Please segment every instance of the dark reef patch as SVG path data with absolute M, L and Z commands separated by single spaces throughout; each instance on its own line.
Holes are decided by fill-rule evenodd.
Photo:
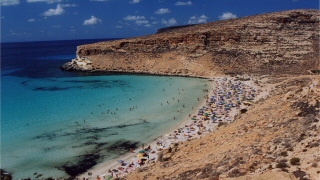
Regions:
M 103 83 L 101 82 L 106 83 L 110 83 L 111 81 L 96 80 L 88 80 L 90 81 L 84 80 L 66 80 L 63 82 L 76 83 Z
M 104 142 L 102 143 L 96 143 L 96 148 L 99 148 L 100 149 L 104 147 L 110 143 Z
M 99 133 L 106 131 L 109 129 L 110 129 L 110 127 L 102 128 L 90 128 L 84 127 L 80 129 L 77 129 L 75 133 L 70 133 L 70 135 L 75 135 L 84 134 Z
M 72 89 L 67 87 L 60 88 L 62 87 L 58 87 L 54 86 L 56 87 L 39 87 L 32 89 L 35 91 L 59 91 Z M 78 88 L 80 88 L 79 86 Z
M 53 140 L 57 138 L 57 134 L 55 133 L 50 132 L 46 132 L 46 133 L 41 134 L 43 135 L 39 135 L 33 138 L 37 139 L 42 139 L 49 140 Z
M 121 128 L 119 129 L 124 128 L 134 126 L 145 124 L 146 124 L 150 123 L 145 120 L 143 120 L 143 122 L 132 124 L 123 125 L 113 126 L 116 128 Z
M 59 149 L 61 149 L 65 147 L 65 145 L 60 145 L 56 146 L 48 146 L 42 147 L 43 152 L 47 153 L 58 150 Z
M 98 135 L 93 135 L 95 136 L 87 136 L 86 139 L 97 140 L 99 140 L 100 139 Z
M 87 170 L 91 168 L 97 164 L 101 157 L 99 154 L 95 153 L 82 155 L 81 156 L 77 156 L 75 161 L 71 162 L 67 162 L 61 166 L 60 167 L 56 167 L 57 169 L 65 171 L 68 175 L 72 177 L 76 177 L 76 176 L 86 172 Z
M 127 153 L 130 148 L 136 149 L 138 146 L 139 142 L 135 141 L 121 140 L 119 141 L 117 141 L 111 145 L 112 146 L 107 147 L 107 151 L 116 152 L 120 153 L 121 154 L 125 153 L 126 151 Z
M 26 86 L 28 85 L 27 82 L 29 81 L 24 81 L 20 83 L 23 85 Z
M 73 137 L 77 139 L 81 139 L 83 138 L 87 139 L 98 140 L 102 137 L 107 137 L 115 135 L 119 135 L 118 134 L 117 132 L 110 132 L 107 130 L 118 128 L 123 128 L 147 123 L 149 122 L 143 122 L 141 123 L 131 124 L 125 125 L 113 126 L 102 128 L 93 128 L 83 127 L 72 132 L 64 132 L 58 133 L 56 133 L 60 131 L 51 132 L 47 132 L 40 135 L 34 137 L 35 139 L 54 140 L 60 137 L 69 137 L 67 136 Z
M 58 86 L 52 86 L 46 87 L 48 86 L 42 87 L 36 87 L 32 90 L 37 91 L 61 91 L 75 89 L 107 89 L 117 87 L 126 87 L 130 88 L 130 87 L 126 81 L 118 80 L 67 80 L 61 82 L 61 88 L 58 84 Z M 26 86 L 26 82 L 27 83 L 26 81 L 21 83 L 21 84 Z M 57 82 L 54 80 L 49 80 L 51 79 L 47 80 L 51 82 Z M 67 84 L 70 86 L 62 86 L 65 85 Z
M 124 84 L 125 81 L 117 80 L 66 80 L 62 82 L 73 83 L 79 83 L 94 84 L 101 83 L 105 84 L 118 83 L 120 82 Z
M 96 142 L 88 141 L 84 143 L 83 143 L 80 145 L 72 146 L 72 148 L 79 148 L 87 146 L 96 145 L 97 143 Z
M 48 152 L 52 150 L 54 148 L 50 147 L 46 147 L 42 149 L 44 150 L 42 151 Z
M 95 89 L 100 88 L 98 89 L 105 88 L 111 88 L 114 86 L 108 85 L 103 85 L 95 84 L 97 85 L 89 86 L 77 86 L 61 87 L 54 86 L 52 87 L 37 87 L 32 90 L 37 91 L 61 91 L 75 89 Z
M 94 145 L 94 147 L 89 153 L 75 157 L 74 160 L 66 162 L 60 166 L 56 167 L 57 169 L 65 171 L 69 176 L 74 177 L 83 173 L 87 172 L 87 170 L 91 168 L 101 161 L 102 161 L 103 157 L 107 156 L 109 152 L 110 153 L 124 154 L 124 153 L 128 152 L 128 149 L 133 148 L 137 149 L 139 142 L 133 141 L 124 140 L 120 140 L 113 143 L 105 142 L 98 143 L 89 141 L 79 146 L 73 146 L 74 148 L 83 146 L 88 145 Z
M 112 141 L 108 140 L 103 141 L 103 138 L 111 136 L 118 135 L 119 129 L 126 131 L 126 127 L 127 128 L 139 125 L 144 125 L 150 123 L 144 120 L 140 122 L 125 125 L 121 125 L 106 127 L 95 127 L 91 128 L 87 126 L 79 127 L 72 130 L 68 129 L 68 133 L 64 129 L 57 131 L 44 133 L 35 137 L 34 138 L 46 141 L 51 140 L 61 140 L 58 138 L 64 138 L 62 139 L 69 138 L 76 139 L 78 140 L 76 144 L 70 145 L 71 148 L 80 148 L 85 147 L 87 151 L 80 155 L 73 157 L 72 160 L 68 160 L 60 165 L 54 167 L 65 172 L 71 177 L 74 177 L 81 174 L 86 172 L 100 162 L 106 157 L 117 155 L 121 155 L 127 153 L 130 148 L 137 149 L 140 142 L 136 141 L 132 141 L 124 139 L 116 141 Z M 42 149 L 46 152 L 50 152 L 58 147 L 54 147 L 46 146 Z

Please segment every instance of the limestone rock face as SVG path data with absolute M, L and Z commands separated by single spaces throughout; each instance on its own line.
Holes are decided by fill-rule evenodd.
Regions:
M 78 58 L 74 59 L 70 62 L 65 63 L 61 68 L 62 69 L 67 71 L 71 71 L 75 70 L 80 71 L 89 71 L 93 70 L 92 65 L 92 63 L 90 59 L 85 57 L 83 58 L 76 57 Z
M 319 33 L 320 29 L 319 24 L 320 14 L 320 10 L 293 10 L 289 11 L 279 12 L 228 20 L 220 21 L 174 29 L 157 34 L 127 39 L 103 42 L 79 46 L 77 50 L 77 58 L 63 67 L 62 69 L 92 71 L 121 72 L 157 74 L 208 77 L 217 74 L 231 74 L 235 73 L 240 74 L 246 73 L 261 74 L 306 74 L 309 69 L 315 69 L 319 67 Z

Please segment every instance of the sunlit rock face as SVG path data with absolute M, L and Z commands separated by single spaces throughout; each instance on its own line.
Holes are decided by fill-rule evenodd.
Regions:
M 70 70 L 76 70 L 94 72 L 100 71 L 105 72 L 117 72 L 140 73 L 187 76 L 208 77 L 218 74 L 306 74 L 308 70 L 319 68 L 319 29 L 320 10 L 292 10 L 290 11 L 279 12 L 226 20 L 191 26 L 186 26 L 163 29 L 156 34 L 134 38 L 103 42 L 79 46 L 77 50 L 77 58 L 65 64 L 61 69 Z

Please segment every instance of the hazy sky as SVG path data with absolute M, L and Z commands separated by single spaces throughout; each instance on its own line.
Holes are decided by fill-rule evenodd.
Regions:
M 36 41 L 53 40 L 76 39 L 117 38 L 122 38 L 153 34 L 160 28 L 179 25 L 203 23 L 231 18 L 235 18 L 264 13 L 296 9 L 319 9 L 319 0 L 189 0 L 96 0 L 1 0 L 1 42 L 20 41 Z

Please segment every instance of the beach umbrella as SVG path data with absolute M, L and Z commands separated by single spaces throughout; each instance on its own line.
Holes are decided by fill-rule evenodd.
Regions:
M 145 150 L 140 150 L 139 153 L 145 153 Z
M 106 180 L 111 180 L 113 177 L 114 176 L 108 175 L 107 175 L 105 179 Z
M 138 159 L 139 159 L 143 158 L 143 154 L 139 154 L 137 155 Z

